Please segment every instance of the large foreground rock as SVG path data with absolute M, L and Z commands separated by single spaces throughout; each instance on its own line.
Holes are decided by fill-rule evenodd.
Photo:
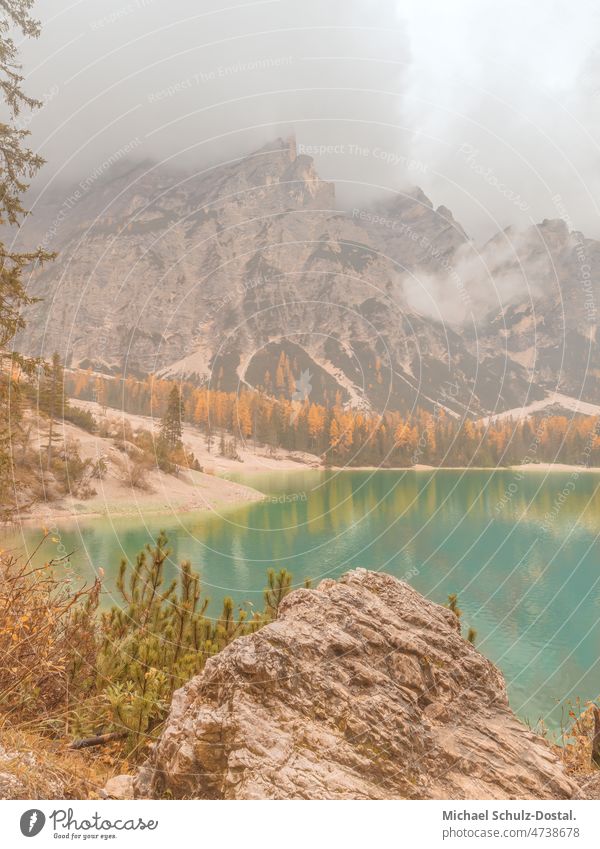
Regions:
M 207 663 L 204 672 L 175 693 L 169 718 L 150 761 L 136 777 L 137 797 L 161 795 L 167 790 L 176 797 L 244 799 L 334 798 L 338 799 L 425 798 L 572 798 L 579 792 L 545 742 L 522 725 L 509 708 L 502 673 L 460 636 L 458 621 L 452 612 L 423 598 L 407 585 L 386 574 L 355 570 L 336 582 L 324 580 L 316 590 L 300 589 L 290 594 L 281 605 L 279 619 L 255 634 L 238 640 Z

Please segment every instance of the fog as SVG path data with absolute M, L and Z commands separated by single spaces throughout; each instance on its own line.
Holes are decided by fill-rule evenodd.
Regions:
M 508 224 L 522 227 L 545 218 L 568 217 L 569 226 L 600 238 L 598 144 L 600 113 L 600 7 L 586 0 L 553 3 L 477 0 L 406 0 L 402 2 L 265 0 L 245 3 L 183 0 L 40 0 L 35 10 L 43 25 L 41 39 L 21 45 L 28 92 L 45 101 L 42 110 L 21 120 L 32 133 L 32 145 L 48 160 L 34 188 L 45 196 L 67 181 L 82 179 L 115 153 L 196 169 L 246 153 L 275 137 L 295 132 L 300 148 L 313 151 L 321 176 L 336 181 L 340 208 L 418 184 L 436 204 L 448 205 L 470 236 L 480 243 Z

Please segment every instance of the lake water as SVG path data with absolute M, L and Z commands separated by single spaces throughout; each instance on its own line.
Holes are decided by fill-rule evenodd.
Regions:
M 211 599 L 211 611 L 216 612 L 224 595 L 261 607 L 267 567 L 287 568 L 300 586 L 306 578 L 336 577 L 356 565 L 389 572 L 406 580 L 432 600 L 444 603 L 449 593 L 457 593 L 465 625 L 477 629 L 477 647 L 503 669 L 514 711 L 533 724 L 541 717 L 555 730 L 560 726 L 562 706 L 569 697 L 596 698 L 600 693 L 600 555 L 598 535 L 600 520 L 600 475 L 584 472 L 575 477 L 568 472 L 449 471 L 297 472 L 237 476 L 268 495 L 268 500 L 213 514 L 164 515 L 135 519 L 111 518 L 78 521 L 61 527 L 36 555 L 36 562 L 53 558 L 60 544 L 75 552 L 70 560 L 77 579 L 90 578 L 100 566 L 105 570 L 108 604 L 121 556 L 131 557 L 162 528 L 169 534 L 173 573 L 179 560 L 190 559 L 202 577 L 204 589 Z M 29 552 L 40 541 L 40 528 L 28 527 L 27 531 L 5 535 L 4 547 L 25 547 Z

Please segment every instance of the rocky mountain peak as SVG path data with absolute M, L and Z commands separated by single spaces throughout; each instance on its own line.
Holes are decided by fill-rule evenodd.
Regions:
M 285 153 L 291 163 L 297 158 L 297 143 L 295 135 L 292 133 L 285 137 L 278 137 L 272 141 L 268 142 L 255 152 L 257 153 L 250 156 L 259 155 L 262 153 L 267 153 L 281 151 Z

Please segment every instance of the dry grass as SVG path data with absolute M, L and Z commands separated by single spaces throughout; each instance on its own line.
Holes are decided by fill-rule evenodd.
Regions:
M 78 709 L 77 690 L 93 673 L 98 644 L 96 616 L 100 584 L 85 588 L 74 587 L 69 580 L 56 577 L 51 562 L 37 569 L 28 561 L 5 553 L 0 558 L 0 798 L 29 798 L 76 799 L 95 798 L 109 777 L 127 768 L 122 749 L 118 744 L 80 751 L 69 750 L 68 745 L 72 738 L 70 721 Z
M 164 564 L 170 554 L 164 534 L 159 535 L 155 549 L 147 546 L 132 565 L 123 560 L 117 585 L 124 604 L 99 615 L 100 578 L 90 587 L 76 587 L 66 578 L 55 574 L 52 562 L 35 568 L 30 559 L 23 560 L 10 554 L 0 555 L 0 798 L 89 798 L 103 786 L 107 777 L 129 771 L 129 761 L 139 761 L 158 733 L 174 689 L 199 672 L 207 658 L 241 634 L 250 632 L 264 623 L 260 614 L 248 619 L 245 610 L 235 610 L 232 600 L 226 598 L 220 619 L 211 621 L 204 616 L 208 600 L 202 597 L 199 580 L 189 563 L 181 563 L 179 580 L 164 586 Z M 74 738 L 88 738 L 104 734 L 119 736 L 97 750 L 74 751 L 67 747 Z
M 567 702 L 568 714 L 567 730 L 562 734 L 562 745 L 556 748 L 565 766 L 570 773 L 577 776 L 583 776 L 592 775 L 596 773 L 600 774 L 600 770 L 592 761 L 592 741 L 594 730 L 594 702 L 581 703 L 580 699 L 575 699 L 575 702 Z
M 0 721 L 0 799 L 78 799 L 99 798 L 99 792 L 106 782 L 115 772 L 109 752 L 88 751 L 84 752 L 69 751 L 62 742 L 54 741 L 34 732 L 27 727 L 17 728 Z
M 0 557 L 0 711 L 6 717 L 21 721 L 35 715 L 40 725 L 46 716 L 64 706 L 68 696 L 70 682 L 76 677 L 84 677 L 95 656 L 95 640 L 91 624 L 98 602 L 100 584 L 74 589 L 68 579 L 57 579 L 53 573 L 53 562 L 35 569 L 31 563 L 35 551 L 27 561 L 7 554 Z

